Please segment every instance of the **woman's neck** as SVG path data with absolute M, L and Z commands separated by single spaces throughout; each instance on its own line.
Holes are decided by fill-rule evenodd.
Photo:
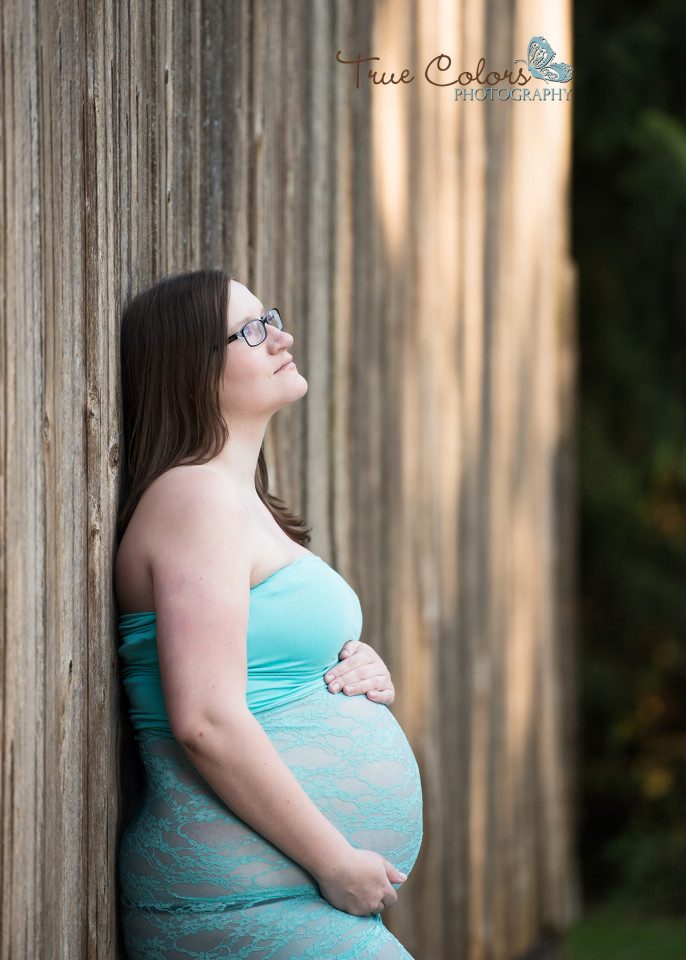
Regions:
M 256 427 L 228 424 L 229 434 L 227 441 L 222 450 L 211 462 L 230 472 L 234 481 L 243 492 L 248 495 L 256 495 L 255 476 L 259 453 L 264 439 L 266 424 Z

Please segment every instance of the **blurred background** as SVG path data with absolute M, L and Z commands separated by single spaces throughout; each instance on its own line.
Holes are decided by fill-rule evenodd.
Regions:
M 266 445 L 273 489 L 314 523 L 313 550 L 335 565 L 362 597 L 366 638 L 388 661 L 398 694 L 394 708 L 420 763 L 424 793 L 425 841 L 399 905 L 384 917 L 418 960 L 686 960 L 686 192 L 686 113 L 682 73 L 686 2 L 451 0 L 219 0 L 48 4 L 2 5 L 0 92 L 3 122 L 0 170 L 0 530 L 1 798 L 0 955 L 77 960 L 121 956 L 117 924 L 116 841 L 136 796 L 126 775 L 135 751 L 119 690 L 111 571 L 122 459 L 117 329 L 128 297 L 168 272 L 202 266 L 231 268 L 260 298 L 283 309 L 309 389 L 307 402 L 282 411 Z M 569 101 L 457 101 L 451 83 L 460 71 L 511 69 L 533 36 L 547 36 L 556 58 L 575 67 Z M 428 83 L 423 70 L 441 54 L 451 61 L 444 87 Z M 335 60 L 373 56 L 382 85 Z M 387 82 L 408 69 L 412 84 Z
M 578 267 L 578 477 L 580 534 L 579 631 L 580 774 L 579 843 L 586 918 L 570 939 L 572 958 L 651 960 L 686 957 L 686 113 L 683 75 L 686 5 L 680 0 L 657 0 L 653 3 L 575 0 L 575 95 L 573 157 L 573 255 Z

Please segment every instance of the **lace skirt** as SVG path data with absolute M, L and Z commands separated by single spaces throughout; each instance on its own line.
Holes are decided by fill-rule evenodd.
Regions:
M 162 731 L 145 731 L 138 735 L 147 777 L 146 790 L 136 814 L 124 835 L 120 851 L 120 881 L 122 920 L 129 960 L 172 960 L 238 958 L 245 960 L 319 960 L 323 958 L 396 960 L 410 956 L 377 917 L 355 917 L 335 909 L 322 898 L 313 877 L 234 815 L 198 774 L 175 739 Z M 313 802 L 354 846 L 376 851 L 408 875 L 418 854 L 422 833 L 422 798 L 417 764 L 404 734 L 388 708 L 359 696 L 331 695 L 322 684 L 322 690 L 288 705 L 256 714 L 258 720 Z

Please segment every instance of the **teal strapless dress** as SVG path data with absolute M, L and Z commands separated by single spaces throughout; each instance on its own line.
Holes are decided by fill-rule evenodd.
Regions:
M 119 623 L 123 677 L 146 774 L 146 788 L 135 815 L 124 834 L 120 850 L 120 900 L 126 947 L 130 960 L 170 960 L 236 958 L 244 960 L 362 960 L 398 960 L 411 957 L 377 917 L 356 917 L 337 910 L 321 897 L 314 878 L 232 813 L 197 772 L 169 729 L 157 658 L 155 613 L 121 615 Z M 337 662 L 341 645 L 360 636 L 362 617 L 358 597 L 342 577 L 320 558 L 306 554 L 251 589 L 247 647 L 248 661 L 247 704 L 314 803 L 354 846 L 375 850 L 408 875 L 416 859 L 422 837 L 422 797 L 417 764 L 405 736 L 388 708 L 363 697 L 329 693 L 322 675 Z

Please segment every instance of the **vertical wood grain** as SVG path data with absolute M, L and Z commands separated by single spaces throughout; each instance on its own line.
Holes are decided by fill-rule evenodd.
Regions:
M 40 325 L 30 322 L 42 312 L 40 241 L 40 172 L 37 130 L 39 125 L 37 28 L 34 8 L 19 5 L 3 10 L 0 73 L 4 124 L 2 158 L 3 201 L 2 208 L 2 242 L 0 246 L 2 338 L 2 534 L 3 607 L 2 638 L 2 790 L 0 798 L 2 822 L 0 932 L 0 954 L 27 957 L 44 942 L 42 932 L 35 936 L 43 912 L 42 861 L 45 784 L 43 766 L 44 704 L 42 695 L 44 668 L 42 656 L 45 641 L 42 599 L 45 583 L 44 449 L 48 447 L 53 426 L 44 415 L 43 337 Z
M 0 319 L 0 477 L 2 628 L 0 958 L 110 958 L 118 955 L 115 850 L 130 798 L 126 770 L 134 744 L 119 699 L 111 567 L 122 456 L 117 325 L 128 297 L 169 271 L 205 266 L 229 268 L 266 303 L 283 309 L 309 389 L 306 401 L 278 413 L 267 435 L 273 489 L 314 522 L 313 548 L 352 582 L 364 605 L 363 638 L 383 654 L 397 683 L 396 713 L 418 756 L 425 790 L 425 838 L 420 860 L 386 921 L 418 959 L 513 960 L 535 946 L 544 933 L 561 933 L 579 909 L 573 849 L 574 673 L 574 274 L 569 253 L 570 110 L 565 104 L 453 103 L 451 91 L 426 84 L 423 66 L 441 52 L 468 70 L 484 55 L 496 70 L 523 55 L 532 33 L 551 34 L 563 59 L 571 57 L 570 0 L 553 4 L 398 0 L 277 0 L 153 0 L 145 4 L 76 0 L 1 6 L 0 94 L 4 123 L 0 165 Z M 379 55 L 378 72 L 412 68 L 412 85 L 375 85 L 334 61 L 339 48 L 344 58 Z

